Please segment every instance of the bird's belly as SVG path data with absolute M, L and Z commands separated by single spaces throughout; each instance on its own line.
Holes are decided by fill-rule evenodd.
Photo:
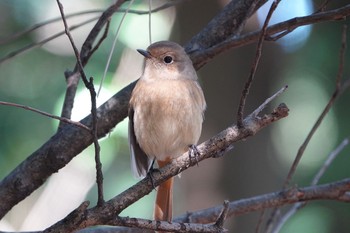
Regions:
M 202 113 L 200 108 L 194 105 L 184 97 L 179 97 L 181 98 L 168 99 L 166 104 L 163 97 L 160 101 L 154 100 L 139 106 L 135 110 L 134 120 L 135 128 L 135 135 L 140 146 L 149 157 L 152 158 L 156 157 L 157 160 L 165 161 L 171 159 L 173 159 L 183 154 L 187 150 L 189 145 L 196 144 L 200 136 L 202 124 Z

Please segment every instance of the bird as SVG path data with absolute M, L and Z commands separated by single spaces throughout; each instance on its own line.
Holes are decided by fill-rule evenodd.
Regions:
M 133 89 L 129 103 L 129 143 L 131 154 L 131 165 L 133 174 L 137 177 L 144 178 L 152 168 L 154 161 L 156 161 L 160 169 L 187 151 L 198 142 L 201 133 L 206 103 L 202 89 L 199 84 L 197 74 L 191 60 L 182 46 L 174 42 L 168 41 L 160 41 L 152 44 L 145 50 L 139 49 L 137 50 L 144 58 L 143 72 Z M 154 220 L 172 221 L 173 197 L 173 188 L 174 178 L 172 177 L 159 185 L 156 196 L 154 212 Z

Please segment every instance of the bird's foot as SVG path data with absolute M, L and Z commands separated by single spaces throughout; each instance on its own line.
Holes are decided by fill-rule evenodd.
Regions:
M 150 179 L 153 189 L 157 189 L 156 188 L 154 181 L 153 173 L 155 172 L 159 172 L 161 171 L 157 168 L 154 168 L 154 166 L 155 160 L 153 160 L 152 164 L 147 174 L 148 177 L 149 175 Z
M 200 154 L 200 153 L 196 145 L 193 144 L 189 146 L 189 150 L 188 152 L 190 161 L 190 165 L 196 164 L 198 167 L 198 157 Z M 194 163 L 192 163 L 192 159 L 194 159 Z

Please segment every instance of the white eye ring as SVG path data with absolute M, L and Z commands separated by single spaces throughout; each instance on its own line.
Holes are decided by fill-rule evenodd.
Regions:
M 173 62 L 173 58 L 170 56 L 165 56 L 163 59 L 164 63 L 169 64 L 171 64 Z

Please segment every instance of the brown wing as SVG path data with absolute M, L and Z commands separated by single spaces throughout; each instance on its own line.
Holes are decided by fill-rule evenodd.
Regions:
M 128 129 L 129 139 L 129 144 L 131 155 L 131 165 L 132 171 L 135 177 L 140 178 L 144 178 L 147 174 L 151 166 L 153 161 L 150 159 L 148 157 L 145 153 L 140 147 L 137 141 L 134 130 L 134 112 L 133 108 L 130 107 L 129 112 L 129 125 Z

